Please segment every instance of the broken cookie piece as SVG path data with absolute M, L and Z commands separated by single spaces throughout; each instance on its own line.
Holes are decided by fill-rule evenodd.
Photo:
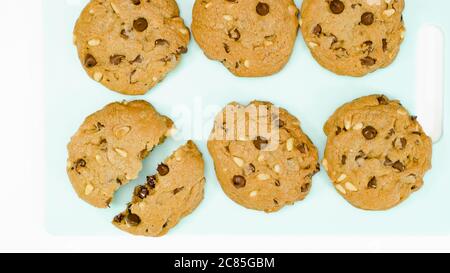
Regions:
M 124 212 L 116 216 L 113 220 L 113 224 L 120 229 L 133 235 L 148 236 L 163 236 L 172 228 L 179 223 L 180 220 L 194 211 L 203 199 L 205 179 L 204 174 L 204 163 L 202 155 L 195 144 L 191 140 L 188 143 L 177 150 L 163 163 L 158 166 L 156 175 L 147 177 L 147 183 L 135 188 L 133 199 Z
M 374 95 L 360 98 L 341 107 L 330 117 L 324 128 L 325 133 L 328 137 L 323 164 L 337 191 L 350 203 L 356 207 L 367 210 L 386 210 L 396 206 L 422 187 L 424 174 L 431 168 L 432 146 L 431 140 L 425 133 L 415 117 L 410 115 L 406 109 L 397 101 L 388 99 L 385 95 Z
M 84 68 L 91 78 L 112 90 L 129 95 L 135 95 L 144 94 L 165 78 L 167 74 L 175 68 L 180 61 L 183 54 L 187 53 L 187 48 L 190 38 L 190 33 L 179 14 L 179 10 L 175 0 L 134 1 L 130 0 L 91 0 L 79 17 L 74 30 L 74 41 L 78 50 L 78 54 Z
M 80 198 L 92 205 L 101 208 L 106 208 L 112 200 L 115 192 L 119 187 L 126 184 L 131 180 L 136 179 L 142 167 L 142 161 L 155 146 L 163 142 L 173 128 L 173 122 L 168 118 L 161 115 L 147 101 L 131 101 L 133 102 L 111 103 L 101 110 L 87 117 L 68 145 L 68 161 L 67 172 L 74 189 Z

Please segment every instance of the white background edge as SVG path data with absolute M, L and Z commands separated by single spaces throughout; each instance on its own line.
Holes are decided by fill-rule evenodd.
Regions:
M 343 252 L 358 251 L 450 251 L 450 237 L 405 237 L 401 236 L 391 237 L 348 237 L 344 236 L 312 237 L 271 236 L 255 237 L 205 236 L 189 237 L 169 236 L 157 239 L 127 237 L 55 237 L 46 233 L 44 223 L 44 135 L 43 48 L 42 17 L 41 1 L 31 0 L 5 1 L 0 19 L 1 26 L 5 26 L 0 37 L 0 52 L 2 52 L 2 64 L 0 68 L 1 89 L 3 96 L 3 104 L 0 108 L 1 127 L 0 140 L 2 145 L 0 161 L 1 178 L 0 203 L 2 210 L 0 217 L 0 252 L 21 251 L 41 252 L 66 251 L 112 252 L 117 251 L 172 252 L 180 251 L 193 252 L 220 252 L 225 251 L 236 252 L 298 252 L 321 251 Z

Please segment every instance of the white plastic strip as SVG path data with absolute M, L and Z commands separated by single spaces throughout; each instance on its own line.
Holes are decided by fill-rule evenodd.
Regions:
M 444 35 L 439 27 L 428 25 L 421 28 L 418 35 L 416 73 L 416 106 L 418 119 L 424 128 L 425 132 L 432 138 L 433 142 L 437 142 L 441 138 L 443 131 L 444 80 Z

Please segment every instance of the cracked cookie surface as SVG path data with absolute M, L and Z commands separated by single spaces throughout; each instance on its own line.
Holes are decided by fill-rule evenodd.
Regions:
M 148 236 L 163 236 L 172 228 L 179 223 L 180 220 L 194 211 L 203 199 L 205 179 L 204 174 L 204 163 L 201 153 L 193 142 L 189 141 L 188 143 L 177 150 L 163 163 L 158 166 L 156 175 L 147 177 L 147 183 L 135 188 L 132 202 L 128 205 L 127 210 L 115 217 L 112 223 L 118 228 L 133 235 Z
M 67 172 L 73 187 L 80 198 L 95 207 L 104 208 L 108 207 L 116 190 L 122 185 L 126 184 L 131 180 L 136 179 L 142 167 L 142 161 L 156 145 L 160 144 L 171 131 L 173 124 L 169 118 L 162 116 L 148 103 L 144 101 L 134 101 L 126 103 L 111 103 L 101 110 L 87 117 L 68 145 L 68 161 Z
M 432 146 L 431 140 L 425 133 L 415 117 L 410 115 L 406 109 L 397 101 L 390 100 L 382 95 L 373 95 L 366 97 L 360 98 L 341 107 L 332 115 L 325 125 L 324 130 L 328 138 L 323 163 L 324 167 L 337 190 L 346 200 L 356 207 L 367 210 L 386 210 L 396 206 L 422 187 L 424 174 L 431 168 Z
M 222 188 L 229 198 L 246 208 L 268 212 L 276 212 L 285 206 L 304 199 L 310 191 L 312 183 L 312 177 L 319 171 L 318 154 L 316 147 L 300 128 L 300 122 L 285 110 L 266 102 L 255 101 L 246 106 L 231 102 L 217 117 L 208 144 L 208 149 L 214 161 L 216 174 Z
M 325 68 L 339 75 L 362 76 L 389 65 L 393 62 L 397 55 L 404 37 L 405 30 L 402 15 L 404 8 L 404 0 L 305 0 L 302 5 L 301 12 L 301 28 L 304 39 L 314 58 Z
M 193 10 L 193 16 L 192 29 L 194 37 L 208 58 L 219 61 L 235 75 L 245 77 L 255 77 L 272 75 L 281 70 L 288 61 L 294 46 L 298 29 L 298 10 L 293 0 L 196 0 Z
M 162 80 L 179 63 L 182 54 L 186 53 L 190 38 L 190 34 L 179 14 L 178 6 L 174 0 L 92 0 L 85 8 L 77 21 L 74 31 L 74 42 L 78 50 L 78 54 L 83 66 L 90 77 L 112 90 L 129 95 L 137 95 L 144 94 Z

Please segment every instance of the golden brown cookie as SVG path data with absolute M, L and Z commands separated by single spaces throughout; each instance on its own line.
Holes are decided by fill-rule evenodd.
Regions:
M 159 114 L 150 104 L 144 101 L 133 101 L 126 103 L 111 103 L 101 110 L 87 117 L 68 145 L 68 161 L 67 172 L 74 188 L 79 197 L 95 207 L 104 208 L 108 207 L 116 190 L 121 186 L 138 177 L 138 174 L 142 168 L 142 161 L 156 145 L 164 141 L 165 137 L 169 135 L 173 126 L 172 120 Z
M 186 53 L 190 38 L 190 34 L 179 15 L 177 3 L 173 0 L 154 0 L 150 1 L 138 0 L 92 0 L 85 8 L 78 19 L 74 31 L 74 42 L 77 47 L 80 60 L 90 77 L 112 90 L 129 95 L 135 95 L 144 94 L 164 78 L 179 62 L 182 54 Z
M 301 27 L 304 39 L 315 59 L 325 68 L 339 75 L 358 76 L 363 76 L 380 68 L 384 68 L 393 62 L 397 55 L 404 37 L 405 30 L 402 15 L 404 8 L 404 0 L 303 0 L 301 12 Z
M 298 29 L 298 10 L 293 0 L 247 0 L 243 1 L 233 0 L 197 0 L 194 5 L 193 14 L 192 30 L 196 40 L 208 58 L 222 62 L 234 75 L 245 77 L 251 77 L 266 76 L 274 74 L 282 69 L 288 61 L 294 46 Z
M 309 192 L 312 184 L 312 177 L 319 171 L 318 154 L 316 147 L 300 128 L 300 122 L 285 110 L 266 102 L 255 101 L 246 106 L 235 103 L 229 104 L 216 118 L 215 125 L 208 142 L 208 148 L 214 162 L 217 177 L 225 193 L 235 202 L 247 208 L 269 212 L 275 212 L 288 205 L 305 198 Z
M 424 174 L 431 168 L 432 146 L 431 140 L 424 132 L 414 116 L 410 116 L 407 110 L 397 101 L 393 101 L 382 95 L 374 95 L 360 98 L 341 107 L 332 115 L 325 125 L 324 130 L 328 138 L 323 165 L 337 190 L 346 200 L 356 207 L 368 210 L 386 210 L 396 206 L 422 187 Z
M 112 223 L 118 228 L 133 235 L 150 236 L 163 236 L 183 218 L 195 210 L 203 199 L 205 179 L 204 176 L 204 164 L 201 153 L 193 142 L 189 141 L 188 143 L 180 148 L 171 155 L 165 162 L 160 164 L 157 169 L 158 173 L 157 175 L 147 177 L 147 184 L 136 187 L 134 193 L 132 202 L 128 205 L 127 210 L 115 217 Z

